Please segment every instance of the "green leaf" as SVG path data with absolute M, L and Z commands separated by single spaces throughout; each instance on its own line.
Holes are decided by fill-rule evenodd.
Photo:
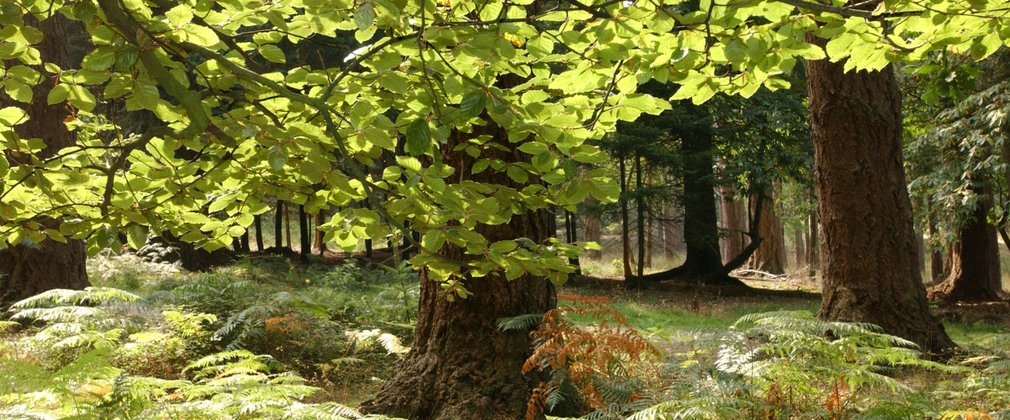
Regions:
M 67 84 L 59 84 L 50 90 L 47 96 L 47 103 L 51 105 L 61 103 L 67 101 L 70 91 L 71 87 Z
M 1 109 L 0 110 L 0 123 L 4 123 L 4 126 L 11 127 L 26 122 L 29 118 L 26 112 L 20 108 L 16 107 L 6 107 Z
M 96 100 L 93 94 L 86 88 L 80 85 L 72 85 L 69 91 L 68 99 L 71 104 L 79 109 L 86 111 L 92 111 L 96 104 Z
M 424 250 L 434 253 L 439 251 L 446 243 L 446 233 L 441 230 L 431 230 L 423 234 L 421 241 L 421 245 Z
M 410 155 L 417 156 L 422 155 L 429 152 L 431 148 L 431 132 L 427 120 L 423 118 L 419 118 L 406 127 L 406 135 L 405 152 Z
M 365 1 L 354 13 L 354 20 L 356 27 L 360 30 L 364 30 L 372 26 L 376 16 L 374 7 L 371 1 Z
M 281 48 L 276 45 L 272 44 L 267 44 L 259 47 L 258 52 L 266 59 L 271 62 L 276 63 L 282 64 L 286 62 L 285 55 Z
M 465 94 L 460 104 L 460 114 L 466 118 L 470 118 L 478 116 L 483 110 L 485 106 L 485 101 L 486 99 L 483 91 L 479 90 L 475 90 Z
M 519 184 L 525 184 L 528 180 L 528 172 L 525 170 L 515 165 L 511 165 L 507 168 L 506 172 L 509 178 L 515 182 Z
M 148 229 L 146 226 L 138 225 L 131 225 L 127 231 L 127 236 L 128 244 L 135 250 L 139 249 L 146 244 L 148 233 Z

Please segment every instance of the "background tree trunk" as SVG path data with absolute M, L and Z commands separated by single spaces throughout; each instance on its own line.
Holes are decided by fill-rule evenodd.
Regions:
M 819 232 L 820 228 L 817 213 L 817 209 L 808 215 L 807 232 L 807 263 L 808 275 L 811 277 L 816 277 L 820 262 L 820 253 Z
M 598 243 L 602 245 L 601 231 L 602 225 L 599 214 L 599 204 L 597 200 L 590 196 L 584 204 L 583 219 L 584 240 Z M 601 251 L 587 251 L 584 256 L 588 259 L 599 259 L 601 256 Z
M 961 227 L 959 241 L 953 245 L 953 256 L 948 277 L 942 282 L 930 289 L 930 296 L 949 302 L 968 301 L 994 301 L 999 299 L 999 293 L 1002 288 L 1000 270 L 999 252 L 996 228 L 988 222 L 987 217 L 993 204 L 991 196 L 986 192 L 986 197 L 976 207 L 972 214 L 972 218 Z
M 823 234 L 821 251 L 824 257 L 822 274 L 823 290 L 820 317 L 827 320 L 867 322 L 879 325 L 887 332 L 917 342 L 926 352 L 943 352 L 955 346 L 941 324 L 930 312 L 917 261 L 911 206 L 907 191 L 902 160 L 901 140 L 902 130 L 901 97 L 892 66 L 878 72 L 843 72 L 843 64 L 820 60 L 807 63 L 811 129 L 815 152 L 814 170 Z
M 780 275 L 785 273 L 786 257 L 783 229 L 780 219 L 776 213 L 773 188 L 768 188 L 764 194 L 750 196 L 752 212 L 756 205 L 757 200 L 763 200 L 762 207 L 762 213 L 758 230 L 758 234 L 763 240 L 750 259 L 749 266 L 754 269 L 772 274 Z
M 723 223 L 723 227 L 726 232 L 721 241 L 723 262 L 726 262 L 742 252 L 746 244 L 745 233 L 748 229 L 746 219 L 747 219 L 745 209 L 741 200 L 735 198 L 733 189 L 727 186 L 722 186 L 720 189 L 720 199 L 719 201 Z
M 933 215 L 930 214 L 928 224 L 928 232 L 931 240 L 930 253 L 930 266 L 931 280 L 933 283 L 937 283 L 945 279 L 942 276 L 945 271 L 944 250 L 936 245 L 935 246 L 934 239 L 938 233 L 935 220 Z
M 793 236 L 795 255 L 794 254 L 795 264 L 792 270 L 797 271 L 803 267 L 806 263 L 806 251 L 804 233 L 804 229 L 799 228 L 793 231 L 795 232 Z
M 326 221 L 326 210 L 321 210 L 313 216 L 314 220 L 313 248 L 318 251 L 319 255 L 323 256 L 327 250 L 327 247 L 325 241 L 325 233 L 320 228 Z
M 274 237 L 275 243 L 274 244 L 278 251 L 283 247 L 284 219 L 284 202 L 280 200 L 277 200 L 275 212 Z
M 363 411 L 413 419 L 521 419 L 535 383 L 522 376 L 521 368 L 532 349 L 528 331 L 499 331 L 496 324 L 498 318 L 545 312 L 557 306 L 554 286 L 544 279 L 524 276 L 509 282 L 498 274 L 466 281 L 466 286 L 473 295 L 450 303 L 438 282 L 430 281 L 426 271 L 422 269 L 419 316 L 415 329 L 415 342 L 392 379 L 385 384 L 375 398 L 362 404 Z M 525 237 L 539 243 L 557 232 L 550 230 L 550 212 L 539 210 L 513 216 L 509 224 L 496 226 L 478 226 L 477 230 L 490 242 Z M 465 140 L 463 133 L 455 132 L 443 149 L 443 162 L 454 162 L 457 172 L 475 181 L 523 188 L 501 173 L 487 171 L 474 175 L 467 175 L 474 159 L 461 152 L 452 152 L 455 145 Z M 471 136 L 490 134 L 493 140 L 507 147 L 510 143 L 501 127 L 475 127 Z M 440 253 L 454 259 L 463 259 L 461 251 L 448 245 Z M 496 151 L 496 157 L 508 162 L 518 159 L 512 154 Z
M 683 246 L 682 229 L 678 229 L 678 224 L 675 219 L 676 213 L 672 204 L 664 206 L 662 228 L 664 233 L 663 238 L 664 255 L 670 259 L 674 258 L 678 250 Z
M 255 237 L 255 241 L 257 248 L 258 253 L 264 251 L 264 243 L 262 231 L 262 220 L 261 215 L 257 215 L 254 217 Z
M 37 244 L 31 243 L 11 245 L 0 251 L 0 302 L 4 304 L 55 288 L 81 289 L 89 285 L 86 270 L 86 253 L 83 241 L 68 239 L 66 244 L 47 239 Z M 46 146 L 37 156 L 44 158 L 52 156 L 56 151 L 75 144 L 75 135 L 65 127 L 69 106 L 63 102 L 49 105 L 47 99 L 54 82 L 39 65 L 36 70 L 41 71 L 43 79 L 33 90 L 32 104 L 26 104 L 15 101 L 5 94 L 0 93 L 0 107 L 14 106 L 25 110 L 31 119 L 15 128 L 18 135 L 23 138 L 41 138 Z M 25 24 L 38 28 L 44 35 L 42 42 L 36 45 L 44 62 L 56 64 L 63 68 L 70 68 L 72 64 L 67 49 L 67 22 L 61 14 L 56 13 L 40 23 L 31 13 L 23 16 Z M 58 228 L 59 222 L 52 220 L 41 220 L 43 224 L 51 228 Z M 20 163 L 17 156 L 8 154 L 8 159 L 12 166 Z
M 683 160 L 683 183 L 684 187 L 683 202 L 684 209 L 683 234 L 686 247 L 686 259 L 682 265 L 673 269 L 640 277 L 641 281 L 658 281 L 674 279 L 700 283 L 748 287 L 743 282 L 727 275 L 724 271 L 719 241 L 717 210 L 714 183 L 713 134 L 711 117 L 704 108 L 689 105 L 685 105 L 688 122 L 679 133 L 681 138 L 681 153 Z

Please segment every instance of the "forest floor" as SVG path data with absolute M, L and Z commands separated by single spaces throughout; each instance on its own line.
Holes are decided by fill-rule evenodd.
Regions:
M 187 273 L 171 265 L 146 263 L 134 256 L 104 256 L 89 260 L 89 272 L 94 286 L 117 288 L 137 295 L 141 299 L 126 306 L 111 301 L 101 320 L 66 319 L 80 325 L 73 330 L 31 329 L 0 335 L 0 365 L 28 363 L 45 369 L 27 375 L 32 386 L 42 386 L 55 378 L 38 372 L 66 370 L 88 357 L 87 346 L 110 346 L 102 362 L 115 367 L 110 384 L 125 377 L 190 380 L 197 386 L 211 387 L 179 405 L 216 401 L 223 413 L 232 408 L 220 394 L 236 390 L 212 387 L 212 380 L 193 375 L 194 362 L 222 350 L 243 348 L 281 363 L 279 368 L 302 377 L 306 384 L 320 389 L 305 401 L 314 403 L 335 402 L 352 407 L 370 397 L 392 373 L 398 359 L 411 344 L 417 308 L 417 275 L 407 267 L 370 268 L 363 262 L 311 258 L 309 264 L 277 255 L 254 255 L 208 273 Z M 625 319 L 626 324 L 660 351 L 649 363 L 659 370 L 628 383 L 646 387 L 635 395 L 648 395 L 655 401 L 672 398 L 687 400 L 698 384 L 712 383 L 716 364 L 725 358 L 725 339 L 736 333 L 739 318 L 768 312 L 785 325 L 796 325 L 797 331 L 814 326 L 820 298 L 815 281 L 797 276 L 768 279 L 748 272 L 745 281 L 753 288 L 707 287 L 655 283 L 642 290 L 628 290 L 618 278 L 587 277 L 573 280 L 558 290 L 560 307 L 573 307 L 587 301 L 599 302 Z M 982 357 L 985 361 L 1010 359 L 1010 312 L 1005 303 L 937 308 L 951 337 L 966 349 L 951 364 L 955 367 Z M 976 392 L 972 381 L 1010 372 L 1010 362 L 983 376 L 916 368 L 887 372 L 923 401 L 949 401 L 986 410 L 1010 408 L 1010 382 Z M 825 395 L 841 401 L 834 375 L 864 375 L 843 353 L 821 346 L 808 355 L 775 368 L 796 374 L 775 379 L 785 387 L 793 380 L 809 393 L 806 406 L 790 401 L 792 411 L 824 410 Z M 52 408 L 50 414 L 77 412 L 89 401 L 72 392 Z M 599 329 L 590 316 L 573 312 L 571 319 L 582 328 Z M 870 396 L 870 400 L 905 401 L 912 397 L 891 398 L 898 388 Z M 21 401 L 0 386 L 0 414 L 5 401 Z M 806 335 L 807 346 L 823 341 L 824 336 Z M 769 389 L 753 391 L 768 405 Z M 725 399 L 716 404 L 699 400 L 711 407 L 733 405 Z M 739 400 L 740 390 L 720 397 Z M 890 380 L 870 376 L 869 380 L 894 385 Z M 817 360 L 841 353 L 843 360 Z M 830 370 L 822 370 L 822 363 L 836 363 Z M 641 375 L 643 371 L 629 370 L 622 373 Z M 811 348 L 790 348 L 800 354 Z M 886 357 L 906 357 L 884 352 Z

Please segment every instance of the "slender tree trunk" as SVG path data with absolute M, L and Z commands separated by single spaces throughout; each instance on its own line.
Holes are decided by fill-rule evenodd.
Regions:
M 601 221 L 599 215 L 599 204 L 597 200 L 590 196 L 584 204 L 583 220 L 584 240 L 601 244 L 602 240 L 601 235 Z M 585 257 L 589 259 L 599 259 L 602 252 L 593 250 L 585 252 Z
M 258 253 L 264 251 L 264 243 L 262 231 L 262 220 L 260 215 L 256 215 L 254 218 L 255 236 L 255 241 L 257 248 Z
M 633 276 L 632 265 L 632 252 L 630 246 L 630 232 L 629 209 L 627 195 L 628 185 L 625 158 L 622 151 L 619 157 L 620 186 L 621 188 L 620 203 L 621 219 L 622 251 L 623 273 L 625 281 L 631 280 Z
M 284 231 L 285 241 L 288 249 L 293 251 L 293 246 L 291 233 L 292 229 L 290 219 L 290 210 L 286 205 L 283 213 L 284 221 Z
M 953 256 L 948 277 L 942 282 L 930 289 L 930 294 L 934 297 L 948 302 L 969 301 L 994 301 L 999 299 L 999 293 L 1002 288 L 1000 270 L 999 251 L 996 228 L 986 219 L 993 204 L 991 196 L 985 191 L 986 197 L 972 212 L 972 218 L 961 227 L 959 241 L 953 245 Z
M 816 210 L 811 212 L 808 216 L 807 255 L 808 276 L 812 277 L 816 277 L 820 262 L 819 224 L 818 217 L 818 213 Z
M 934 243 L 934 239 L 938 233 L 934 216 L 930 212 L 928 223 L 928 232 L 931 240 L 930 253 L 930 266 L 931 280 L 933 283 L 937 283 L 944 279 L 942 276 L 945 271 L 944 253 L 943 249 L 939 247 Z
M 868 322 L 881 326 L 885 332 L 903 337 L 917 343 L 927 352 L 944 352 L 955 346 L 941 324 L 930 312 L 917 261 L 911 206 L 906 188 L 901 149 L 902 122 L 901 97 L 892 66 L 878 72 L 843 72 L 843 64 L 820 60 L 807 63 L 809 102 L 811 113 L 811 129 L 815 152 L 815 183 L 818 194 L 820 219 L 823 227 L 822 252 L 824 257 L 822 278 L 823 290 L 820 317 L 826 320 Z M 811 39 L 823 45 L 824 40 Z
M 299 212 L 298 216 L 299 220 L 299 224 L 300 254 L 303 258 L 311 254 L 311 233 L 308 224 L 308 216 L 303 205 L 299 205 Z
M 794 272 L 802 268 L 806 262 L 806 252 L 804 230 L 805 229 L 799 228 L 794 230 L 793 236 L 795 255 L 794 254 L 795 265 L 793 268 Z
M 750 266 L 757 270 L 777 275 L 785 273 L 786 254 L 783 231 L 780 218 L 776 215 L 775 202 L 773 196 L 774 188 L 768 188 L 764 194 L 750 197 L 752 209 L 756 204 L 757 199 L 763 200 L 761 223 L 758 227 L 758 234 L 762 238 L 762 242 L 751 257 Z
M 277 200 L 275 212 L 275 218 L 274 231 L 275 247 L 279 250 L 283 247 L 284 219 L 284 202 L 280 200 Z
M 464 279 L 471 296 L 451 302 L 438 282 L 429 280 L 427 270 L 421 270 L 420 309 L 415 331 L 415 342 L 392 379 L 385 384 L 375 398 L 362 404 L 363 411 L 413 419 L 521 419 L 535 383 L 521 375 L 522 366 L 532 349 L 528 331 L 501 332 L 496 325 L 498 318 L 541 313 L 556 307 L 555 288 L 545 279 L 523 276 L 511 282 L 496 274 L 476 279 Z M 552 234 L 549 211 L 539 210 L 530 213 L 514 215 L 508 224 L 495 226 L 478 226 L 476 230 L 492 242 L 525 237 L 539 244 Z M 489 171 L 469 176 L 473 159 L 461 152 L 452 151 L 455 145 L 466 140 L 463 133 L 455 132 L 442 148 L 443 162 L 454 162 L 456 172 L 474 181 L 522 188 L 503 174 Z M 474 133 L 465 136 L 490 135 L 493 141 L 507 147 L 511 144 L 504 130 L 492 125 L 474 128 Z M 452 259 L 462 259 L 460 250 L 448 245 L 440 253 Z M 510 162 L 517 158 L 512 154 L 496 151 L 494 157 Z
M 89 285 L 86 270 L 86 255 L 84 241 L 69 239 L 64 243 L 46 239 L 39 243 L 10 245 L 0 251 L 0 303 L 4 304 L 25 298 L 44 291 L 58 288 L 81 289 Z M 11 106 L 24 109 L 30 120 L 14 128 L 21 138 L 41 138 L 46 147 L 37 154 L 39 158 L 49 157 L 59 150 L 75 144 L 75 135 L 65 127 L 69 106 L 64 102 L 48 105 L 47 97 L 53 86 L 53 76 L 38 66 L 43 78 L 33 89 L 32 104 L 20 103 L 0 92 L 0 108 Z M 63 68 L 71 68 L 67 47 L 66 20 L 61 14 L 56 13 L 40 23 L 32 14 L 25 14 L 23 18 L 26 24 L 40 30 L 43 34 L 43 41 L 34 46 L 39 50 L 42 61 L 56 64 Z M 59 222 L 55 220 L 40 220 L 42 224 L 50 228 L 58 228 Z M 8 154 L 8 161 L 13 166 L 21 163 L 16 156 Z
M 645 262 L 645 245 L 646 241 L 645 218 L 642 171 L 641 158 L 636 150 L 635 156 L 634 167 L 636 182 L 636 207 L 637 229 L 637 276 L 641 278 L 644 274 Z
M 314 225 L 315 225 L 313 241 L 313 248 L 318 251 L 320 256 L 324 256 L 327 249 L 325 242 L 325 234 L 319 227 L 325 223 L 326 223 L 326 215 L 324 210 L 321 210 L 314 215 Z

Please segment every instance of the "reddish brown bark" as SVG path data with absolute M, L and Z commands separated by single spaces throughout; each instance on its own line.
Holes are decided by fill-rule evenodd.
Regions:
M 757 231 L 762 241 L 750 259 L 749 264 L 751 268 L 773 274 L 785 274 L 786 254 L 783 229 L 781 221 L 776 212 L 775 203 L 770 189 L 767 193 L 760 195 L 760 199 L 764 201 L 762 205 L 762 213 Z M 752 211 L 756 206 L 756 202 L 759 198 L 757 195 L 750 198 Z
M 0 251 L 0 301 L 7 302 L 24 298 L 46 290 L 61 288 L 81 289 L 89 285 L 86 272 L 86 255 L 83 240 L 72 240 L 62 243 L 47 239 L 37 244 L 27 244 L 10 246 Z M 56 151 L 75 144 L 75 136 L 66 127 L 65 122 L 69 114 L 68 105 L 64 103 L 47 104 L 47 95 L 54 85 L 51 75 L 43 74 L 44 79 L 33 89 L 33 97 L 31 105 L 15 101 L 0 93 L 0 107 L 15 106 L 24 109 L 31 119 L 15 128 L 21 138 L 41 138 L 46 148 L 37 155 L 41 158 L 52 156 Z M 66 68 L 71 66 L 66 46 L 65 18 L 57 13 L 40 23 L 31 13 L 24 16 L 25 23 L 41 30 L 44 35 L 43 41 L 35 46 L 40 52 L 42 60 Z M 18 164 L 24 158 L 7 154 L 12 165 Z M 42 220 L 45 225 L 54 228 L 58 226 L 58 221 Z M 36 70 L 43 71 L 40 65 Z
M 980 203 L 973 212 L 972 217 L 960 230 L 959 241 L 952 245 L 953 251 L 948 277 L 930 289 L 931 297 L 949 302 L 968 301 L 973 302 L 998 300 L 1002 287 L 1001 283 L 999 253 L 996 228 L 986 220 L 992 205 L 991 197 Z
M 843 64 L 821 60 L 809 62 L 807 67 L 812 136 L 815 150 L 815 183 L 818 194 L 822 236 L 821 246 L 823 295 L 819 316 L 826 320 L 868 322 L 881 326 L 885 332 L 917 342 L 927 352 L 943 352 L 955 346 L 943 327 L 930 312 L 917 261 L 912 214 L 902 162 L 901 138 L 902 132 L 901 97 L 892 66 L 877 72 L 843 72 Z
M 529 397 L 535 384 L 522 375 L 522 365 L 532 351 L 528 332 L 498 330 L 496 322 L 500 318 L 548 311 L 557 305 L 554 286 L 544 279 L 524 276 L 510 282 L 498 275 L 466 280 L 465 284 L 472 296 L 452 302 L 447 299 L 439 283 L 428 280 L 427 272 L 422 269 L 419 318 L 415 330 L 415 342 L 394 377 L 385 384 L 375 398 L 362 404 L 363 411 L 413 419 L 515 419 L 523 417 Z M 524 237 L 540 243 L 552 234 L 549 212 L 541 210 L 529 213 L 514 215 L 508 225 L 478 226 L 477 231 L 491 242 Z M 443 148 L 443 161 L 451 163 L 466 180 L 522 188 L 503 174 L 491 171 L 471 176 L 469 170 L 473 159 L 460 152 L 450 152 L 457 143 L 466 140 L 457 132 Z M 474 128 L 473 136 L 487 134 L 504 147 L 512 146 L 503 130 L 494 126 Z M 465 258 L 458 249 L 447 245 L 440 253 L 452 259 Z M 495 157 L 513 162 L 518 156 L 498 151 Z
M 741 253 L 747 242 L 745 233 L 748 229 L 746 219 L 746 210 L 742 201 L 733 197 L 734 194 L 732 188 L 725 186 L 720 188 L 720 204 L 723 226 L 725 233 L 721 239 L 723 262 L 727 262 L 728 260 Z

